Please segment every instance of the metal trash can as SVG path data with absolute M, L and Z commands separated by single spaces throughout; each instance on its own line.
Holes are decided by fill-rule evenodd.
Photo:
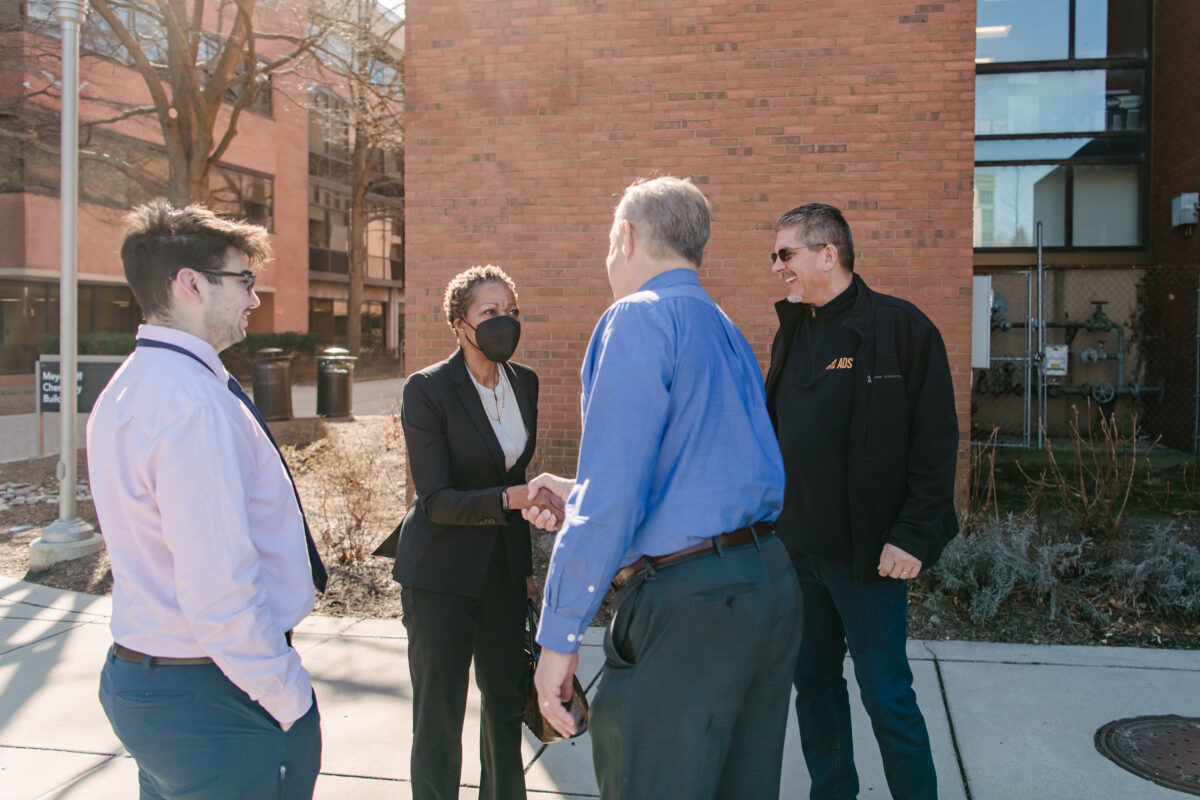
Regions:
M 254 403 L 265 420 L 287 420 L 293 418 L 292 403 L 292 390 L 290 374 L 291 356 L 279 348 L 265 348 L 257 351 L 253 366 L 252 382 Z
M 349 351 L 343 348 L 332 347 L 325 350 L 318 356 L 317 377 L 317 415 L 327 417 L 339 417 L 350 416 L 352 409 L 352 395 L 354 363 L 356 358 L 349 355 Z

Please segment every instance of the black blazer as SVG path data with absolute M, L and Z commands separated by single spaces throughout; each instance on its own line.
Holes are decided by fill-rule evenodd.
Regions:
M 498 536 L 503 537 L 512 578 L 521 581 L 532 573 L 530 530 L 519 511 L 505 512 L 501 505 L 501 492 L 505 487 L 526 483 L 526 469 L 536 446 L 538 378 L 531 368 L 510 362 L 501 365 L 515 394 L 517 408 L 506 408 L 506 414 L 519 409 L 528 435 L 527 446 L 510 471 L 504 469 L 504 455 L 469 374 L 462 351 L 458 349 L 450 358 L 411 375 L 406 381 L 402 393 L 401 421 L 416 493 L 399 530 L 393 578 L 404 586 L 479 598 L 490 558 Z

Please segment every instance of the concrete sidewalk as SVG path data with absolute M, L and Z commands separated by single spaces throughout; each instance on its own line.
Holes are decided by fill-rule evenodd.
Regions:
M 1106 721 L 1135 716 L 1161 714 L 1200 716 L 1200 652 L 916 641 L 910 643 L 918 697 L 929 725 L 944 799 L 1150 800 L 1185 796 L 1129 774 L 1096 752 L 1092 735 Z M 122 799 L 136 796 L 136 767 L 113 736 L 97 700 L 98 675 L 109 644 L 110 599 L 51 589 L 0 577 L 0 795 L 9 800 L 40 798 Z M 315 796 L 324 800 L 366 800 L 410 797 L 408 761 L 411 724 L 411 689 L 407 677 L 405 633 L 400 621 L 312 617 L 297 628 L 296 645 L 315 680 L 323 717 L 324 756 Z M 588 738 L 543 747 L 526 734 L 527 783 L 531 799 L 596 797 Z M 865 713 L 854 698 L 855 743 L 864 799 L 890 797 Z M 806 798 L 809 784 L 793 720 L 788 726 L 782 798 Z M 479 696 L 472 692 L 464 736 L 463 798 L 476 798 Z M 590 630 L 581 652 L 579 677 L 592 693 L 602 662 L 602 630 Z
M 40 432 L 38 413 L 0 415 L 0 463 L 38 457 L 40 445 L 45 455 L 58 454 L 61 437 L 61 422 L 59 413 L 47 413 L 42 416 Z M 360 416 L 386 414 L 398 409 L 403 378 L 396 378 L 355 382 L 352 394 L 352 412 Z M 293 414 L 299 418 L 316 416 L 316 385 L 292 387 Z M 86 414 L 78 414 L 76 442 L 81 449 L 85 441 Z

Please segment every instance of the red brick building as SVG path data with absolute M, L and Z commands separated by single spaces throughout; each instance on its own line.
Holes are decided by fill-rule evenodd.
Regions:
M 348 298 L 350 131 L 337 86 L 326 88 L 308 60 L 267 78 L 255 102 L 238 118 L 236 136 L 209 178 L 208 206 L 218 213 L 246 218 L 271 230 L 274 256 L 255 287 L 263 305 L 251 316 L 250 332 L 314 331 L 325 344 L 345 342 Z M 0 303 L 0 385 L 31 382 L 34 364 L 47 336 L 57 339 L 59 264 L 59 156 L 0 136 Z M 121 218 L 131 205 L 148 200 L 150 192 L 122 173 L 83 158 L 80 164 L 80 211 L 78 217 L 79 334 L 132 333 L 142 317 L 125 283 L 118 253 L 123 234 Z M 57 73 L 60 29 L 50 0 L 21 0 L 0 5 L 0 126 L 23 129 L 16 116 L 45 120 L 49 139 L 57 143 L 58 101 L 55 90 L 42 91 Z M 364 346 L 398 351 L 404 280 L 399 202 L 395 197 L 369 195 L 368 253 L 363 301 Z M 80 36 L 81 121 L 118 117 L 121 110 L 151 105 L 148 86 L 101 17 L 95 11 L 87 16 Z M 83 147 L 126 158 L 165 185 L 167 170 L 161 127 L 154 116 L 134 115 L 111 124 L 83 128 Z M 259 3 L 255 25 L 262 32 L 295 32 L 305 29 L 300 3 Z M 136 17 L 148 57 L 163 58 L 166 36 L 152 9 Z M 264 37 L 257 52 L 260 59 L 287 53 L 293 45 Z M 213 2 L 202 26 L 212 42 L 222 25 Z M 216 129 L 218 138 L 224 132 L 231 104 L 224 104 Z M 383 167 L 398 173 L 394 153 Z
M 408 6 L 407 221 L 406 361 L 412 370 L 444 358 L 454 347 L 439 306 L 447 279 L 469 265 L 492 262 L 503 266 L 518 284 L 525 328 L 519 358 L 536 368 L 542 380 L 541 467 L 572 472 L 579 429 L 578 369 L 594 322 L 612 299 L 603 268 L 612 211 L 623 188 L 637 178 L 667 174 L 692 177 L 712 202 L 713 228 L 700 276 L 704 285 L 743 330 L 765 366 L 775 322 L 773 303 L 784 294 L 768 268 L 777 215 L 804 202 L 823 201 L 843 207 L 855 235 L 858 270 L 872 286 L 915 300 L 945 332 L 959 395 L 959 419 L 967 426 L 972 258 L 973 105 L 975 73 L 974 0 L 928 4 L 850 0 L 819 2 L 513 2 L 410 2 Z
M 540 467 L 571 471 L 579 428 L 578 369 L 592 325 L 611 299 L 602 266 L 612 208 L 622 189 L 636 178 L 667 174 L 693 177 L 713 203 L 713 232 L 700 275 L 705 286 L 740 326 L 765 365 L 775 322 L 772 303 L 784 293 L 767 271 L 774 219 L 804 201 L 826 201 L 843 208 L 856 236 L 858 270 L 870 285 L 917 302 L 942 329 L 952 359 L 961 428 L 1021 440 L 1021 403 L 1039 377 L 1023 378 L 1025 330 L 1040 325 L 1025 295 L 1035 278 L 1037 222 L 1043 223 L 1047 341 L 1069 347 L 1069 374 L 1049 377 L 1044 424 L 1056 436 L 1088 398 L 1109 397 L 1099 408 L 1122 415 L 1141 413 L 1142 431 L 1194 451 L 1198 241 L 1169 219 L 1172 197 L 1200 190 L 1196 65 L 1200 5 L 1172 0 L 952 0 L 934 3 L 822 0 L 801 3 L 646 0 L 640 2 L 423 0 L 408 2 L 407 235 L 409 265 L 406 353 L 410 370 L 442 359 L 454 346 L 439 309 L 447 278 L 473 264 L 492 262 L 505 267 L 518 283 L 526 326 L 520 358 L 537 368 L 543 380 Z M 972 279 L 973 275 L 991 275 L 997 296 L 988 369 L 970 369 Z

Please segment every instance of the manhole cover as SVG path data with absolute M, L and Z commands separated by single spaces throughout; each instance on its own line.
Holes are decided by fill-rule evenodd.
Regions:
M 1139 717 L 1114 721 L 1103 726 L 1095 733 L 1094 742 L 1099 752 L 1130 772 L 1167 787 L 1200 796 L 1200 719 L 1170 715 Z

